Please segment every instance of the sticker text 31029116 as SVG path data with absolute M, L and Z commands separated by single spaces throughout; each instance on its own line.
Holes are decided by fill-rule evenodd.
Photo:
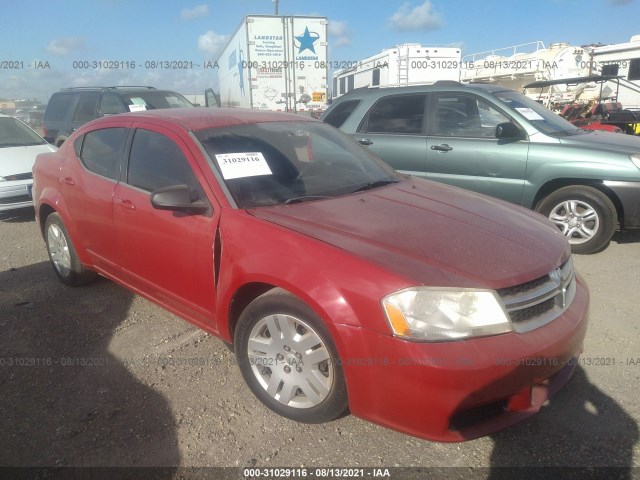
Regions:
M 216 154 L 216 160 L 219 166 L 224 179 L 227 180 L 239 178 L 263 175 L 271 175 L 272 172 L 264 157 L 261 152 L 244 152 L 240 153 Z

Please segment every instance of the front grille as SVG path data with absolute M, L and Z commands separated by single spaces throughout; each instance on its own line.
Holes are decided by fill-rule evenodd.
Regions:
M 26 173 L 16 174 L 3 177 L 8 181 L 27 180 L 34 178 L 33 177 L 32 172 L 28 172 Z
M 575 294 L 575 276 L 571 258 L 561 266 L 548 274 L 526 283 L 497 290 L 504 303 L 513 325 L 515 331 L 524 332 L 532 330 L 550 322 L 564 312 L 571 303 Z

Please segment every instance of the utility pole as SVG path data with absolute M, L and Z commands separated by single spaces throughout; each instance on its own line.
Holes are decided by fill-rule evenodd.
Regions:
M 278 16 L 278 6 L 279 0 L 272 0 L 275 6 L 275 15 Z

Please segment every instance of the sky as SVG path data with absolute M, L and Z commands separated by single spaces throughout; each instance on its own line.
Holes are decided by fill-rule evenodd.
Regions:
M 270 0 L 175 0 L 171 1 L 115 0 L 0 0 L 0 100 L 35 99 L 46 102 L 53 91 L 72 86 L 147 85 L 174 90 L 184 94 L 202 94 L 206 88 L 217 87 L 216 69 L 204 69 L 205 62 L 215 60 L 244 17 L 252 14 L 269 15 L 274 13 L 274 2 Z M 537 41 L 545 43 L 565 42 L 574 45 L 623 43 L 640 32 L 640 0 L 538 0 L 525 2 L 517 0 L 416 0 L 402 1 L 380 0 L 279 0 L 279 15 L 315 15 L 327 17 L 329 36 L 329 61 L 334 62 L 356 62 L 398 44 L 411 43 L 433 46 L 455 46 L 461 48 L 463 55 Z M 184 62 L 194 67 L 177 70 L 143 67 L 155 61 Z M 122 69 L 93 68 L 94 62 L 106 61 L 126 67 Z M 81 68 L 89 62 L 92 68 Z

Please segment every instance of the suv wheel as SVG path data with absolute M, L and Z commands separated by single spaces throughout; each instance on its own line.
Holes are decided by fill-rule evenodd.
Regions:
M 568 238 L 573 253 L 582 254 L 594 253 L 600 250 L 608 244 L 616 229 L 617 215 L 616 209 L 609 197 L 595 188 L 586 186 L 568 186 L 556 190 L 541 201 L 536 210 L 549 218 L 561 231 Z
M 326 327 L 310 307 L 300 300 L 282 289 L 274 289 L 253 300 L 241 314 L 235 336 L 235 350 L 239 367 L 247 384 L 259 400 L 276 413 L 293 420 L 308 423 L 321 423 L 335 419 L 347 410 L 347 393 L 343 370 L 337 359 L 337 352 Z

